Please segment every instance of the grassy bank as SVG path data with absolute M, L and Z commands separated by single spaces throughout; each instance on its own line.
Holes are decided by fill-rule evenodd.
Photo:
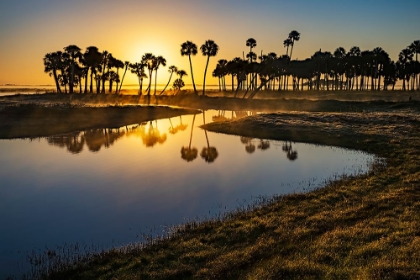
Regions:
M 308 142 L 352 148 L 374 153 L 385 159 L 386 163 L 376 163 L 368 174 L 329 182 L 326 187 L 304 194 L 295 194 L 276 198 L 250 211 L 239 211 L 219 220 L 183 226 L 171 239 L 159 240 L 144 248 L 115 250 L 101 254 L 87 262 L 80 262 L 73 267 L 51 275 L 51 279 L 186 279 L 193 278 L 220 279 L 420 279 L 420 167 L 419 163 L 420 133 L 420 121 L 415 104 L 407 110 L 405 104 L 393 103 L 393 110 L 353 113 L 321 112 L 281 113 L 260 115 L 222 123 L 207 124 L 205 128 L 210 130 L 253 137 Z
M 220 109 L 238 106 L 238 110 L 261 110 L 262 106 L 270 110 L 294 110 L 302 112 L 269 113 L 220 123 L 207 124 L 205 128 L 209 130 L 252 137 L 287 140 L 345 147 L 376 154 L 385 160 L 373 165 L 369 173 L 361 176 L 342 178 L 328 183 L 326 187 L 307 193 L 276 197 L 255 208 L 229 214 L 221 220 L 207 221 L 180 226 L 170 239 L 155 240 L 146 246 L 133 246 L 101 253 L 93 257 L 52 273 L 49 279 L 267 279 L 420 279 L 420 273 L 420 140 L 419 102 L 391 101 L 385 98 L 366 101 L 343 101 L 337 92 L 331 99 L 314 101 L 300 98 L 269 100 L 237 100 L 222 97 L 204 98 L 181 96 L 173 104 L 182 105 L 181 102 L 196 102 L 202 106 L 216 106 Z M 318 104 L 305 111 L 305 104 Z
M 7 106 L 0 110 L 0 139 L 42 137 L 79 131 L 96 128 L 116 128 L 132 124 L 139 124 L 146 121 L 164 118 L 168 118 L 188 114 L 197 113 L 197 110 L 185 109 L 176 109 L 168 107 L 140 106 L 121 107 L 117 106 L 113 107 L 79 107 L 66 104 L 57 104 L 51 105 L 28 103 L 30 104 L 16 104 Z

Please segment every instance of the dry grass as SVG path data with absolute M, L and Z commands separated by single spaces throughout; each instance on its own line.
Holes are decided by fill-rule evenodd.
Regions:
M 329 182 L 326 187 L 307 193 L 276 197 L 250 210 L 231 213 L 222 219 L 184 225 L 169 239 L 155 240 L 146 246 L 136 246 L 105 252 L 87 260 L 76 263 L 59 272 L 51 273 L 49 279 L 420 279 L 420 120 L 417 102 L 391 103 L 377 102 L 372 110 L 347 113 L 333 112 L 297 112 L 266 114 L 220 123 L 207 124 L 205 129 L 253 137 L 276 139 L 340 146 L 373 153 L 386 160 L 374 164 L 368 174 L 355 177 L 348 177 Z M 361 106 L 369 107 L 370 102 L 362 102 Z M 340 103 L 345 107 L 349 103 Z

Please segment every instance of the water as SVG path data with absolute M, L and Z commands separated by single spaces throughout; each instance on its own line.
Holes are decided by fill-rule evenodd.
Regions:
M 257 197 L 306 191 L 322 185 L 327 179 L 344 174 L 358 174 L 367 170 L 374 157 L 365 153 L 337 148 L 290 142 L 242 138 L 235 136 L 207 132 L 197 127 L 203 123 L 203 114 L 166 119 L 109 130 L 94 130 L 63 136 L 35 139 L 0 140 L 0 214 L 0 278 L 23 271 L 27 268 L 25 257 L 33 251 L 39 252 L 67 244 L 86 244 L 106 248 L 140 241 L 143 233 L 160 234 L 170 225 L 175 225 L 196 218 L 211 217 L 253 202 Z M 204 118 L 209 122 L 215 116 L 220 119 L 221 111 L 207 111 Z M 197 150 L 196 158 L 187 157 L 195 152 L 180 154 L 183 147 Z M 243 115 L 247 112 L 226 112 L 223 117 Z M 204 148 L 212 152 L 206 157 L 200 156 Z

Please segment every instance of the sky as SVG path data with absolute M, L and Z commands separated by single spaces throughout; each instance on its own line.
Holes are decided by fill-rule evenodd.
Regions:
M 61 50 L 68 45 L 75 44 L 84 52 L 87 46 L 96 46 L 101 51 L 106 50 L 122 61 L 139 62 L 143 54 L 148 52 L 165 57 L 168 65 L 158 70 L 158 83 L 166 83 L 169 77 L 168 68 L 172 64 L 186 71 L 189 76 L 184 78 L 186 84 L 191 84 L 191 79 L 188 58 L 180 56 L 180 45 L 187 40 L 194 42 L 199 47 L 208 39 L 214 40 L 219 46 L 219 52 L 216 57 L 210 57 L 207 83 L 218 83 L 210 76 L 219 59 L 232 59 L 240 56 L 250 50 L 246 46 L 246 39 L 253 38 L 258 42 L 254 50 L 257 54 L 274 52 L 282 56 L 286 51 L 283 44 L 291 30 L 296 30 L 302 35 L 294 47 L 292 59 L 305 59 L 313 55 L 318 50 L 334 52 L 337 47 L 344 47 L 347 51 L 355 45 L 366 51 L 381 46 L 393 60 L 397 60 L 399 52 L 414 41 L 420 39 L 420 0 L 357 0 L 351 1 L 315 0 L 257 0 L 155 0 L 151 1 L 135 0 L 0 0 L 0 85 L 5 84 L 40 85 L 53 84 L 53 78 L 44 72 L 43 58 L 47 53 Z M 206 59 L 200 52 L 192 58 L 195 83 L 202 84 Z M 125 83 L 138 83 L 135 74 L 127 74 Z

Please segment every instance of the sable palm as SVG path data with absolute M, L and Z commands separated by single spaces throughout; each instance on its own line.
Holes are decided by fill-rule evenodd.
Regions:
M 413 53 L 409 50 L 411 49 L 405 48 L 407 49 L 402 50 L 399 55 L 398 58 L 399 58 L 398 61 L 400 64 L 400 78 L 404 79 L 403 80 L 403 84 L 402 89 L 405 90 L 406 90 L 406 84 L 405 82 L 407 78 L 409 75 L 407 71 L 408 64 L 412 61 L 413 57 Z
M 173 66 L 169 66 L 169 70 L 168 71 L 170 74 L 169 80 L 168 81 L 164 88 L 160 93 L 160 95 L 162 95 L 171 81 L 172 77 L 175 72 L 176 74 L 178 70 L 176 66 L 172 65 Z
M 80 49 L 78 46 L 74 45 L 70 45 L 66 47 L 65 46 L 64 51 L 69 54 L 70 62 L 70 71 L 69 92 L 72 93 L 73 93 L 74 80 L 74 75 L 76 59 L 80 57 L 81 55 Z
M 139 85 L 139 89 L 138 94 L 141 95 L 142 93 L 142 91 L 143 79 L 148 77 L 147 76 L 145 73 L 145 70 L 146 64 L 142 63 L 135 63 L 133 64 L 129 64 L 130 69 L 131 73 L 135 74 L 138 78 Z
M 415 54 L 416 58 L 416 62 L 418 62 L 418 55 L 420 52 L 420 40 L 415 40 L 411 45 L 410 43 L 409 49 Z M 415 75 L 417 76 L 416 82 L 417 84 L 417 89 L 420 90 L 420 79 L 419 75 Z
M 252 53 L 252 49 L 257 46 L 257 43 L 255 39 L 253 38 L 249 38 L 246 42 L 246 46 L 250 48 L 250 52 L 248 53 Z M 252 62 L 254 58 L 254 56 L 247 56 L 247 58 L 249 58 L 251 63 L 252 63 Z M 256 55 L 255 56 L 256 58 Z
M 125 68 L 123 76 L 118 90 L 118 93 L 120 93 L 123 83 L 125 76 L 126 73 L 130 65 L 130 62 L 129 61 L 125 61 L 124 64 Z
M 181 56 L 189 55 L 188 56 L 190 65 L 190 69 L 192 80 L 193 87 L 195 95 L 199 93 L 197 92 L 194 80 L 192 64 L 191 57 L 192 54 L 193 56 L 197 54 L 197 45 L 190 41 L 185 41 L 181 46 Z
M 125 67 L 125 63 L 122 61 L 118 59 L 115 59 L 114 63 L 114 67 L 118 70 L 117 71 L 116 73 L 119 78 L 119 69 L 121 69 Z M 119 86 L 120 80 L 118 79 L 116 83 L 115 94 L 118 94 L 119 92 Z
M 94 92 L 93 91 L 93 75 L 95 72 L 99 70 L 102 59 L 102 56 L 97 47 L 93 46 L 89 46 L 91 47 L 88 47 L 83 55 L 86 66 L 89 68 L 90 72 L 90 93 Z
M 165 66 L 166 66 L 166 59 L 161 56 L 159 56 L 155 58 L 154 66 L 155 74 L 155 80 L 154 95 L 156 95 L 157 78 L 157 71 L 160 66 L 160 65 Z
M 207 56 L 207 60 L 204 74 L 203 85 L 203 91 L 202 95 L 206 94 L 205 93 L 205 89 L 206 77 L 208 66 L 209 60 L 211 56 L 216 56 L 218 52 L 219 48 L 217 44 L 212 40 L 208 40 L 200 47 L 201 53 L 202 51 L 203 56 Z
M 182 80 L 183 76 L 187 76 L 187 72 L 186 71 L 181 69 L 182 70 L 178 70 L 177 73 L 178 76 L 180 77 L 178 78 Z
M 52 53 L 47 53 L 44 58 L 43 60 L 44 64 L 44 72 L 49 74 L 53 76 L 56 87 L 57 92 L 61 94 L 61 89 L 60 87 L 58 73 L 57 71 L 61 69 L 62 57 L 62 53 L 63 52 L 60 51 Z
M 290 61 L 292 58 L 292 54 L 294 46 L 294 42 L 297 41 L 299 41 L 300 37 L 300 33 L 295 30 L 294 30 L 289 33 L 289 38 L 290 38 L 292 42 L 291 44 L 290 57 Z
M 151 53 L 147 53 L 143 55 L 141 63 L 146 65 L 148 69 L 149 73 L 149 83 L 147 91 L 147 95 L 150 96 L 151 85 L 153 69 L 154 71 L 157 60 L 156 62 L 156 57 Z
M 105 88 L 106 72 L 106 68 L 108 64 L 108 60 L 109 54 L 106 50 L 102 52 L 101 70 L 102 70 L 101 76 L 102 86 L 101 93 L 105 93 Z
M 292 39 L 289 37 L 283 41 L 284 48 L 285 46 L 286 48 L 286 56 L 288 56 L 288 52 L 289 48 L 293 43 Z

